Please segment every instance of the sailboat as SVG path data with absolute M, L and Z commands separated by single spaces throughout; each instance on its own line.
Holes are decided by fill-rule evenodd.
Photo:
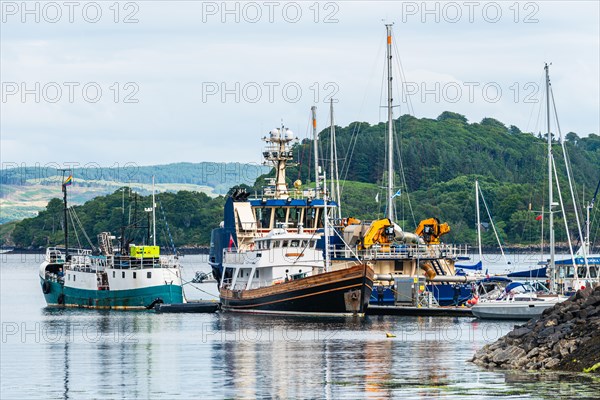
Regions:
M 548 273 L 550 280 L 549 294 L 541 296 L 537 294 L 535 290 L 516 291 L 517 287 L 507 286 L 506 290 L 501 297 L 487 301 L 482 301 L 472 306 L 472 312 L 476 317 L 486 319 L 527 319 L 540 316 L 544 310 L 553 306 L 557 303 L 569 298 L 558 293 L 563 287 L 557 283 L 560 276 L 555 259 L 555 236 L 553 219 L 554 215 L 553 208 L 560 204 L 564 215 L 564 207 L 560 190 L 558 190 L 560 203 L 554 201 L 554 178 L 558 186 L 558 179 L 554 162 L 552 148 L 552 138 L 550 124 L 550 89 L 549 64 L 545 65 L 547 108 L 548 171 L 549 217 L 550 259 L 548 263 Z M 525 286 L 514 282 L 519 285 L 518 289 Z M 577 272 L 574 277 L 577 278 Z
M 114 237 L 108 232 L 103 232 L 98 235 L 100 255 L 92 249 L 69 248 L 69 229 L 68 218 L 69 210 L 67 196 L 68 188 L 74 179 L 71 173 L 66 180 L 64 176 L 67 170 L 63 170 L 62 186 L 64 209 L 64 248 L 52 247 L 47 248 L 44 259 L 39 268 L 40 284 L 48 307 L 74 307 L 100 309 L 118 309 L 123 310 L 152 308 L 158 303 L 182 303 L 183 299 L 181 269 L 176 257 L 160 256 L 160 248 L 156 244 L 155 204 L 153 188 L 153 205 L 151 210 L 153 218 L 153 244 L 140 246 L 130 244 L 126 246 L 122 236 L 119 249 L 113 246 Z

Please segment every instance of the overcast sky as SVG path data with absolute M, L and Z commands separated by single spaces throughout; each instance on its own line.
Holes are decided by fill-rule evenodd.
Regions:
M 95 163 L 105 166 L 133 162 L 143 165 L 177 162 L 224 161 L 260 162 L 261 137 L 283 120 L 301 139 L 308 135 L 310 106 L 317 104 L 320 129 L 328 124 L 327 96 L 334 94 L 336 123 L 343 126 L 356 120 L 374 123 L 385 119 L 382 85 L 385 59 L 385 21 L 394 22 L 396 83 L 395 97 L 400 106 L 394 114 L 412 112 L 417 117 L 435 118 L 446 109 L 464 114 L 472 123 L 489 116 L 528 131 L 545 130 L 540 113 L 544 62 L 552 62 L 550 72 L 562 132 L 574 131 L 582 136 L 600 131 L 599 3 L 595 1 L 477 2 L 369 2 L 363 1 L 311 2 L 240 2 L 148 1 L 120 2 L 116 8 L 113 1 L 77 2 L 73 6 L 57 3 L 29 2 L 25 11 L 21 2 L 2 2 L 1 47 L 1 157 L 3 163 Z M 400 77 L 396 62 L 401 61 L 413 108 L 402 102 L 407 96 L 398 93 Z

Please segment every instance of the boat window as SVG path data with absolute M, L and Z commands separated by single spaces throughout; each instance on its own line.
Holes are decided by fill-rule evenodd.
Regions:
M 299 247 L 299 240 L 292 240 L 290 243 L 290 247 Z
M 243 271 L 241 268 L 238 272 L 238 277 L 243 277 Z
M 270 249 L 271 247 L 271 241 L 269 240 L 265 242 L 265 249 Z
M 116 277 L 116 273 L 114 270 L 112 273 L 112 277 L 115 278 Z
M 301 240 L 300 242 L 300 246 L 301 248 L 305 248 L 307 244 L 307 241 L 305 240 Z
M 122 278 L 125 278 L 125 271 L 122 271 Z
M 324 226 L 323 212 L 319 209 L 316 210 L 317 229 L 319 228 L 323 228 Z
M 282 247 L 288 247 L 288 242 L 287 240 L 283 240 Z
M 273 243 L 272 248 L 277 248 L 281 247 L 281 241 L 277 240 L 276 240 L 271 243 Z
M 151 279 L 152 274 L 153 273 L 149 271 L 148 273 L 147 271 L 147 279 Z
M 275 227 L 276 227 L 278 223 L 285 223 L 286 221 L 286 208 L 279 207 L 275 209 Z
M 73 277 L 73 281 L 77 280 L 76 279 L 76 275 L 74 273 Z
M 133 272 L 133 279 L 136 279 L 136 272 Z
M 68 275 L 68 279 L 70 282 L 70 277 L 71 277 L 69 273 Z
M 301 212 L 301 208 L 291 208 L 289 209 L 288 222 L 288 226 L 291 227 L 295 227 L 297 226 L 300 219 Z
M 310 247 L 312 248 L 316 248 L 316 245 L 317 241 L 315 240 L 311 240 L 311 242 Z
M 258 278 L 259 278 L 259 272 L 258 268 L 255 272 L 255 277 Z
M 308 229 L 313 229 L 317 211 L 318 210 L 314 208 L 310 208 L 305 210 L 304 221 L 304 227 Z
M 272 208 L 259 208 L 261 209 L 256 209 L 257 219 L 257 220 L 259 224 L 259 228 L 263 228 L 265 229 L 270 228 L 270 223 Z

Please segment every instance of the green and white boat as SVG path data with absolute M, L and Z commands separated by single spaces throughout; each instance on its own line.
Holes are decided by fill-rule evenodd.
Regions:
M 44 261 L 40 265 L 39 275 L 41 287 L 47 304 L 52 307 L 76 307 L 100 309 L 142 309 L 151 308 L 158 303 L 172 304 L 184 302 L 182 286 L 181 269 L 176 256 L 161 256 L 159 246 L 153 245 L 136 246 L 121 240 L 117 250 L 113 246 L 114 237 L 108 231 L 98 235 L 98 252 L 88 249 L 68 248 L 67 187 L 73 179 L 70 177 L 63 183 L 65 248 L 51 247 L 47 248 Z M 155 205 L 153 200 L 153 215 Z

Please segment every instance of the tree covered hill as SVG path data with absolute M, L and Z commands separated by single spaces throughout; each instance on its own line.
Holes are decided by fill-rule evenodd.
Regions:
M 175 192 L 182 190 L 203 192 L 213 197 L 227 193 L 231 186 L 242 183 L 251 184 L 262 174 L 268 171 L 266 167 L 259 165 L 236 163 L 178 163 L 165 165 L 141 166 L 131 163 L 103 168 L 93 163 L 73 166 L 74 183 L 70 194 L 71 204 L 81 204 L 100 195 L 110 194 L 122 186 L 128 186 L 143 194 L 149 194 L 153 176 L 158 190 Z M 50 199 L 60 195 L 61 172 L 57 170 L 58 166 L 54 164 L 33 166 L 29 167 L 3 163 L 3 168 L 0 172 L 0 224 L 33 216 L 43 209 Z
M 444 238 L 447 242 L 476 244 L 476 226 L 474 181 L 479 180 L 488 207 L 503 241 L 510 244 L 526 244 L 539 243 L 541 222 L 536 219 L 544 205 L 547 210 L 547 150 L 545 136 L 522 132 L 517 128 L 487 117 L 479 123 L 469 123 L 464 116 L 446 111 L 436 119 L 416 118 L 405 115 L 396 120 L 397 148 L 395 183 L 402 194 L 396 198 L 397 220 L 404 229 L 412 231 L 421 219 L 436 217 L 451 225 L 451 233 Z M 342 194 L 342 215 L 368 219 L 381 218 L 385 212 L 385 197 L 384 188 L 386 163 L 385 144 L 386 125 L 355 122 L 346 127 L 336 127 Z M 159 220 L 164 212 L 176 245 L 209 245 L 210 231 L 222 221 L 223 197 L 212 198 L 202 193 L 186 190 L 175 193 L 160 193 Z M 600 176 L 600 136 L 592 134 L 582 138 L 571 132 L 566 135 L 565 143 L 575 182 L 579 207 L 588 202 Z M 62 242 L 62 214 L 60 201 L 55 199 L 36 218 L 29 218 L 0 230 L 2 243 L 25 247 L 33 247 Z M 123 217 L 122 190 L 109 195 L 98 197 L 75 209 L 88 233 L 92 235 L 108 230 L 118 232 Z M 314 184 L 312 141 L 305 140 L 293 147 L 298 166 L 288 168 L 288 183 L 301 179 L 306 187 Z M 564 169 L 563 153 L 559 142 L 555 140 L 553 149 L 572 237 L 576 237 L 575 220 Z M 329 153 L 329 129 L 320 132 L 321 163 L 328 167 Z M 172 179 L 190 183 L 189 171 L 182 167 L 177 178 L 168 178 L 155 168 L 150 175 L 162 176 L 158 182 L 167 182 Z M 557 241 L 566 241 L 562 216 L 559 212 L 555 216 Z M 598 207 L 594 208 L 591 239 L 597 243 L 599 228 Z M 259 177 L 249 190 L 259 192 L 272 171 Z M 145 218 L 143 210 L 150 202 L 146 195 L 138 200 L 140 218 Z M 227 186 L 248 185 L 248 179 L 225 180 Z M 490 229 L 483 232 L 485 243 L 493 245 L 495 240 Z M 166 246 L 165 233 L 159 233 L 160 243 Z M 487 222 L 485 207 L 482 202 L 482 221 Z M 128 220 L 133 205 L 125 206 Z
M 122 226 L 126 226 L 125 237 L 139 244 L 147 241 L 149 214 L 144 210 L 152 205 L 151 195 L 145 196 L 140 195 L 127 188 L 122 188 L 109 195 L 97 197 L 80 206 L 73 206 L 77 218 L 70 219 L 70 245 L 76 245 L 79 240 L 84 247 L 89 247 L 83 233 L 84 230 L 96 246 L 96 235 L 101 232 L 111 232 L 116 236 L 120 236 Z M 221 220 L 224 201 L 224 196 L 213 198 L 201 192 L 180 191 L 176 193 L 170 192 L 156 194 L 157 243 L 166 247 L 171 247 L 171 237 L 175 246 L 188 245 L 207 245 L 210 241 L 210 230 Z M 26 248 L 35 248 L 64 243 L 63 224 L 63 201 L 56 198 L 50 201 L 45 209 L 35 217 L 25 219 L 15 224 L 9 239 L 4 236 L 4 243 Z M 72 221 L 81 221 L 74 229 L 72 226 Z

